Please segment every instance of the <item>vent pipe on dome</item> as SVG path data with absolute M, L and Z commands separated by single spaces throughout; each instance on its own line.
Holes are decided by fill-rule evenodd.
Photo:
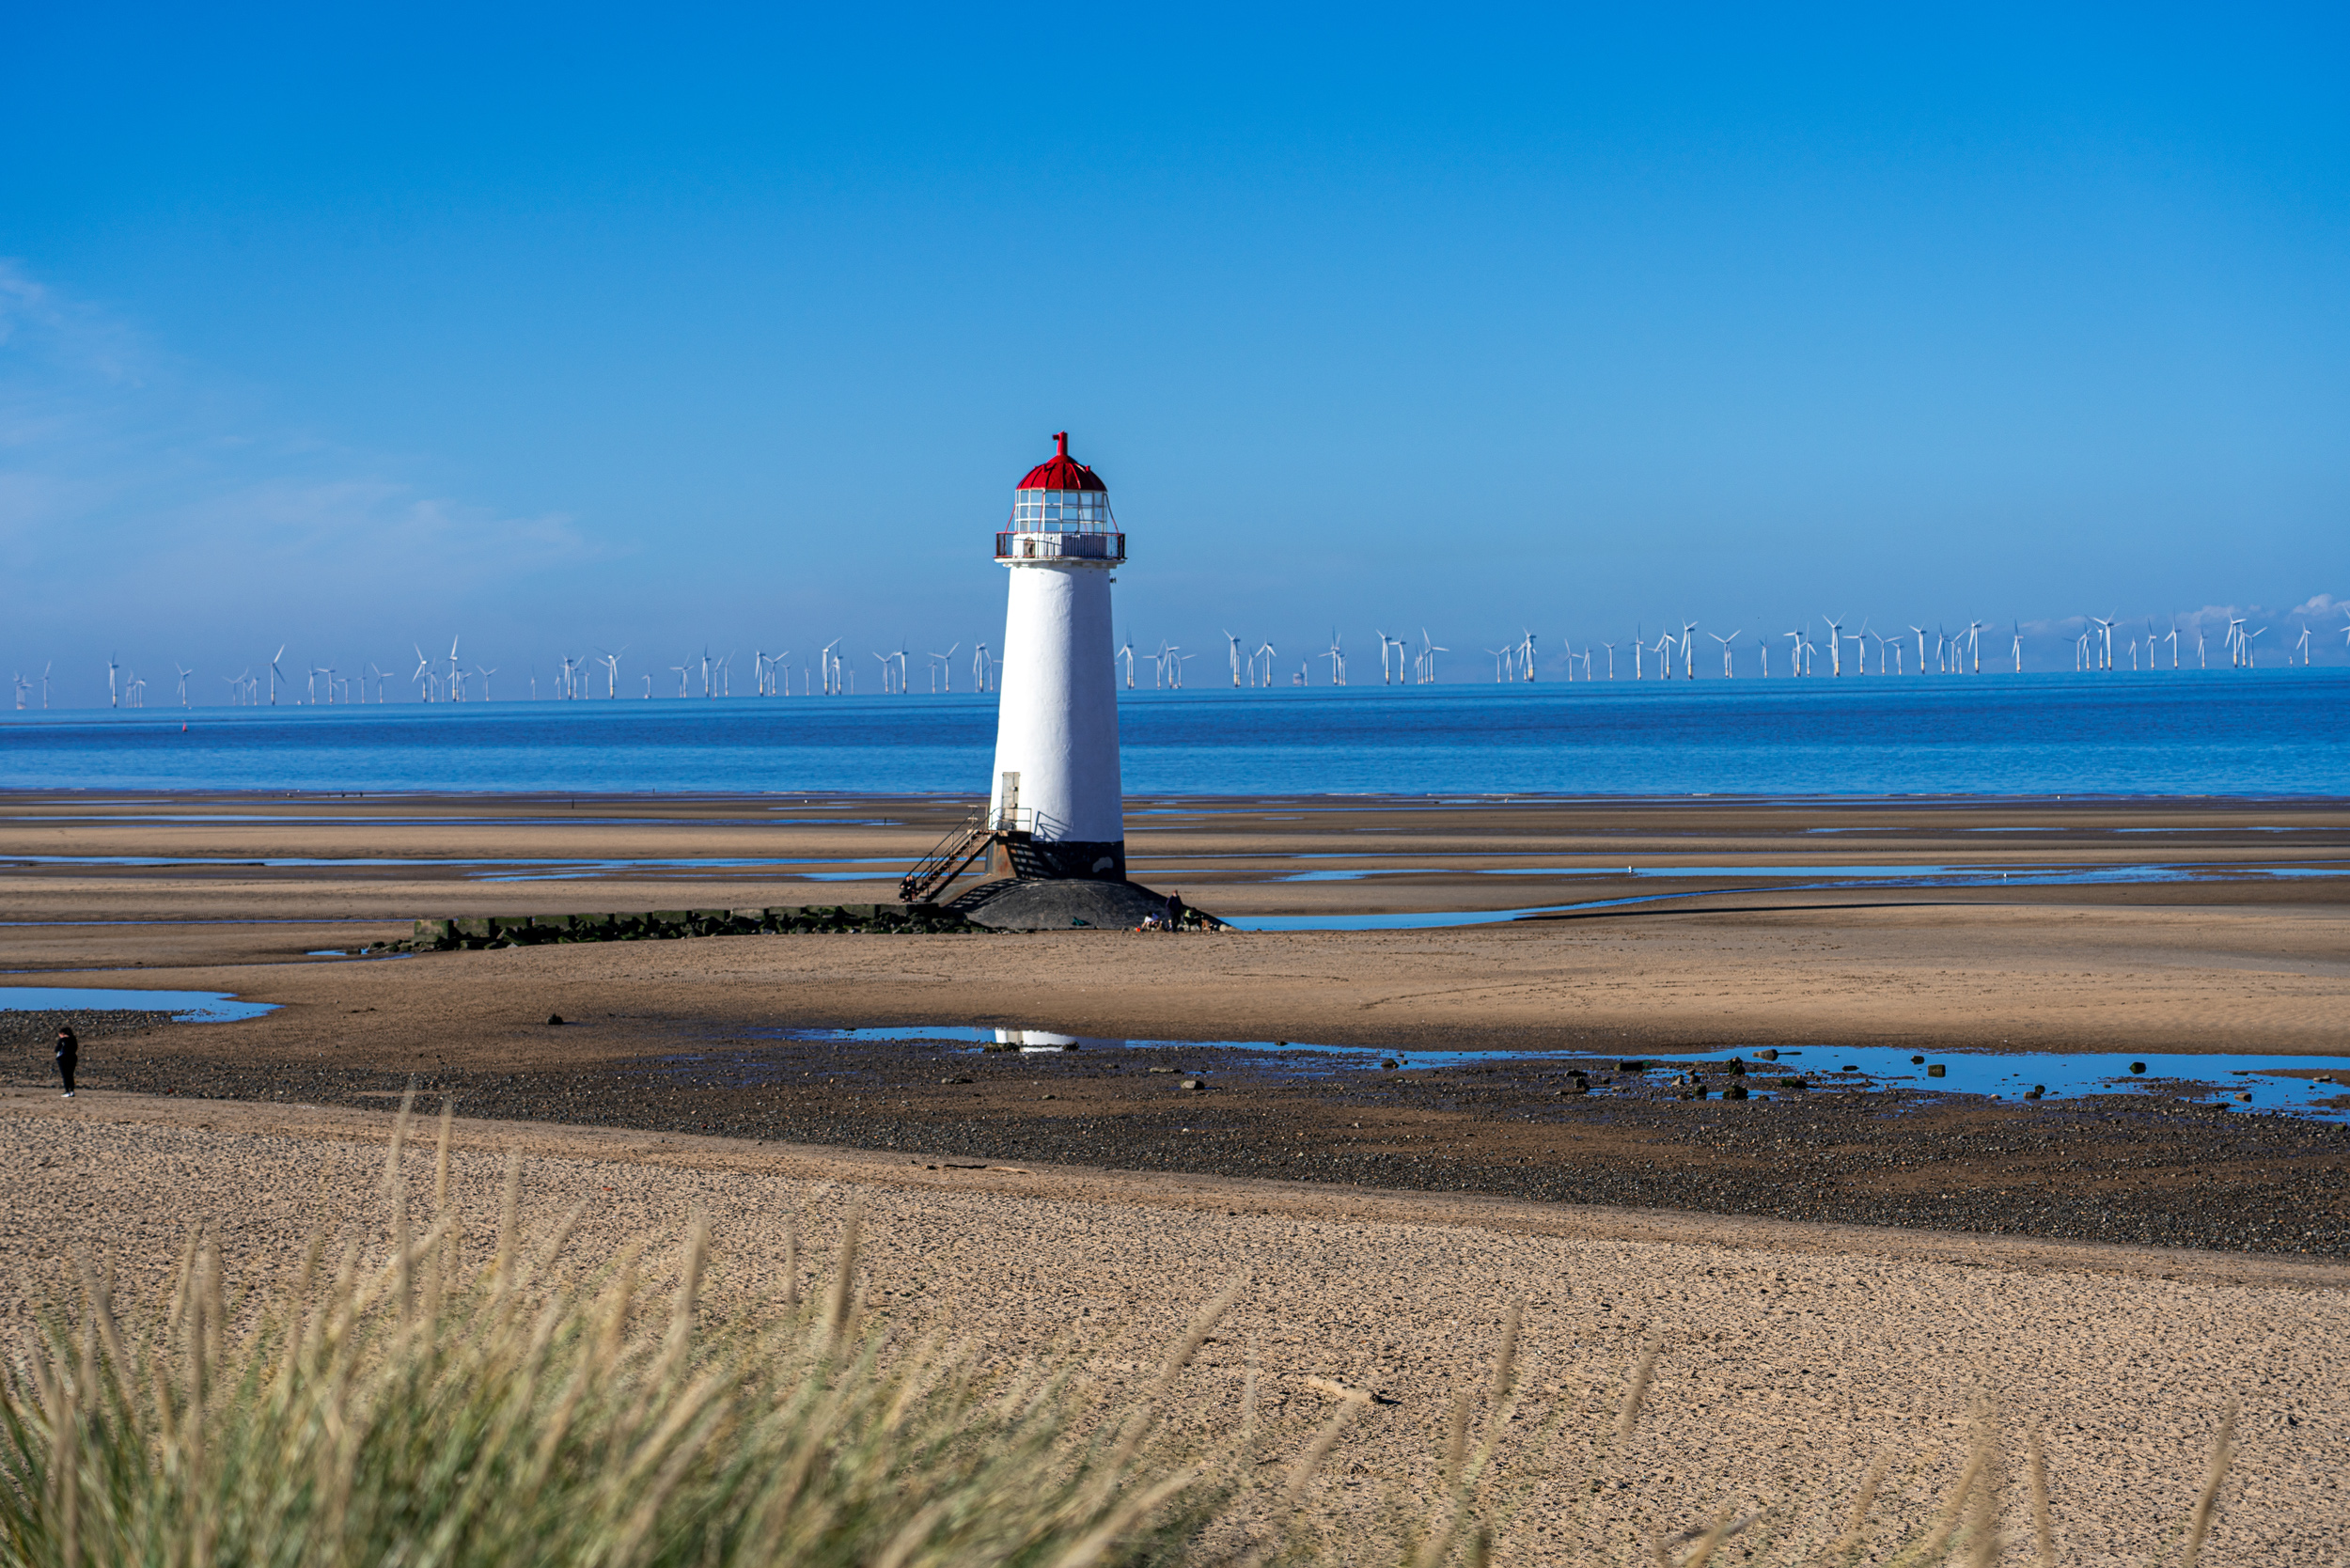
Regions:
M 1057 442 L 1058 455 L 1065 460 L 1068 456 L 1068 431 L 1056 432 L 1055 438 Z

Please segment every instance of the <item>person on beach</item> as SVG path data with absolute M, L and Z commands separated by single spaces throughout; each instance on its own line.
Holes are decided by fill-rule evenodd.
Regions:
M 61 1027 L 58 1031 L 55 1048 L 55 1060 L 63 1083 L 63 1098 L 73 1098 L 75 1090 L 74 1076 L 78 1054 L 78 1038 L 70 1027 Z
M 1166 909 L 1163 920 L 1166 929 L 1175 930 L 1180 928 L 1183 917 L 1183 905 L 1179 893 L 1169 893 L 1166 900 Z

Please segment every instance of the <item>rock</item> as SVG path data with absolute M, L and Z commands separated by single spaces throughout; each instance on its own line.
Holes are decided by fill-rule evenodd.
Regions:
M 942 1086 L 946 1086 L 968 1084 L 972 1081 L 969 1077 L 951 1076 L 939 1080 Z
M 2239 1090 L 2234 1097 L 2239 1102 L 2248 1103 L 2254 1098 L 2251 1090 Z
M 1779 1053 L 1776 1048 L 1761 1050 L 1757 1055 L 1761 1059 L 1776 1061 L 1779 1058 Z
M 1382 1071 L 1394 1071 L 1399 1069 L 1399 1062 L 1394 1058 L 1383 1058 L 1381 1065 Z
M 2147 1063 L 2143 1061 L 2132 1061 L 2129 1065 L 2129 1071 L 2134 1074 L 2144 1074 L 2147 1070 Z
M 551 1013 L 546 1020 L 547 1025 L 551 1027 L 558 1027 L 564 1025 L 564 1020 L 559 1013 Z
M 1160 1065 L 1154 1065 L 1148 1068 L 1147 1073 L 1154 1074 L 1176 1074 L 1180 1070 L 1170 1067 Z
M 1937 1078 L 1947 1076 L 1947 1065 L 1940 1063 L 1935 1063 L 1928 1066 L 1926 1070 L 1928 1076 Z
M 1649 1064 L 1643 1059 L 1624 1059 L 1619 1061 L 1619 1072 L 1637 1074 L 1645 1072 Z
M 1747 1071 L 1746 1063 L 1741 1058 L 1733 1057 L 1727 1065 L 1726 1070 L 1729 1074 L 1734 1076 L 1743 1076 Z
M 1204 1091 L 1208 1087 L 1202 1079 L 1197 1078 L 1185 1078 L 1177 1086 L 1182 1090 L 1194 1092 Z
M 1165 916 L 1166 897 L 1135 883 L 1069 879 L 1042 881 L 1008 881 L 982 886 L 956 901 L 955 910 L 978 926 L 1005 931 L 1064 931 L 1078 927 L 1131 931 L 1140 927 L 1146 916 Z
M 1790 1077 L 1778 1078 L 1775 1086 L 1782 1090 L 1806 1091 L 1810 1088 L 1808 1081 L 1800 1077 Z
M 1909 1059 L 1913 1065 L 1923 1065 L 1926 1058 L 1921 1055 L 1915 1055 Z
M 1748 1097 L 1748 1092 L 1744 1083 L 1732 1083 L 1723 1090 L 1723 1099 L 1731 1101 L 1746 1101 Z

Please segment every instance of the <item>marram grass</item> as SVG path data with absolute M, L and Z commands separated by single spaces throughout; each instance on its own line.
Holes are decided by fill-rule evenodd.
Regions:
M 1378 1524 L 1313 1510 L 1316 1471 L 1370 1397 L 1317 1378 L 1335 1413 L 1299 1452 L 1261 1472 L 1252 1380 L 1234 1408 L 1199 1407 L 1184 1376 L 1238 1285 L 1200 1310 L 1146 1393 L 1112 1403 L 1092 1396 L 1080 1356 L 992 1372 L 964 1345 L 894 1343 L 864 1321 L 853 1290 L 859 1229 L 851 1216 L 829 1289 L 713 1326 L 700 1295 L 708 1237 L 696 1223 L 666 1300 L 647 1298 L 634 1247 L 585 1280 L 567 1267 L 568 1227 L 528 1242 L 516 1227 L 518 1166 L 509 1161 L 503 1220 L 486 1261 L 468 1268 L 447 1201 L 446 1116 L 431 1225 L 410 1233 L 397 1132 L 388 1167 L 394 1233 L 379 1262 L 348 1248 L 330 1268 L 320 1244 L 262 1300 L 229 1302 L 214 1248 L 190 1245 L 166 1304 L 126 1320 L 101 1272 L 85 1268 L 78 1302 L 51 1314 L 0 1378 L 0 1568 L 938 1568 L 1306 1561 L 1405 1565 L 1516 1562 L 1692 1568 L 1731 1562 L 1795 1565 L 2060 1563 L 2040 1442 L 2029 1435 L 2024 1487 L 2013 1489 L 1987 1411 L 1942 1506 L 1904 1524 L 1876 1519 L 1890 1457 L 1814 1497 L 1725 1499 L 1714 1516 L 1615 1539 L 1590 1515 L 1593 1498 L 1639 1474 L 1630 1451 L 1661 1346 L 1653 1339 L 1610 1393 L 1611 1416 L 1574 1431 L 1582 1403 L 1533 1399 L 1516 1374 L 1519 1310 L 1510 1310 L 1488 1383 L 1455 1401 L 1433 1496 L 1390 1498 Z M 2199 1495 L 2157 1560 L 2198 1568 L 2232 1458 L 2233 1413 L 2223 1419 Z
M 1229 1490 L 1229 1456 L 1177 1441 L 1162 1415 L 1207 1325 L 1197 1325 L 1143 1401 L 1105 1411 L 1082 1397 L 1068 1367 L 988 1376 L 970 1354 L 941 1344 L 896 1348 L 862 1325 L 851 1290 L 857 1233 L 849 1226 L 832 1289 L 761 1324 L 704 1330 L 699 1294 L 707 1235 L 695 1225 L 675 1290 L 665 1303 L 641 1300 L 634 1249 L 585 1286 L 562 1272 L 563 1235 L 528 1247 L 517 1232 L 512 1167 L 503 1225 L 488 1262 L 460 1276 L 449 1214 L 412 1237 L 396 1191 L 393 1244 L 380 1265 L 363 1269 L 354 1249 L 327 1268 L 319 1246 L 263 1303 L 227 1303 L 214 1249 L 191 1246 L 168 1305 L 142 1326 L 119 1316 L 102 1276 L 86 1270 L 78 1310 L 50 1320 L 0 1390 L 0 1561 L 27 1568 L 464 1568 L 805 1565 L 1135 1564 L 1168 1561 Z

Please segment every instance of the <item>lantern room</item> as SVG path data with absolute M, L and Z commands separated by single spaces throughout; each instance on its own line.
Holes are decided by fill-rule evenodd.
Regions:
M 1106 486 L 1093 471 L 1069 455 L 1066 431 L 1056 433 L 1057 456 L 1032 469 L 1017 486 L 1010 526 L 996 535 L 995 559 L 1007 563 L 1031 560 L 1117 565 L 1125 559 L 1125 541 L 1109 506 Z

